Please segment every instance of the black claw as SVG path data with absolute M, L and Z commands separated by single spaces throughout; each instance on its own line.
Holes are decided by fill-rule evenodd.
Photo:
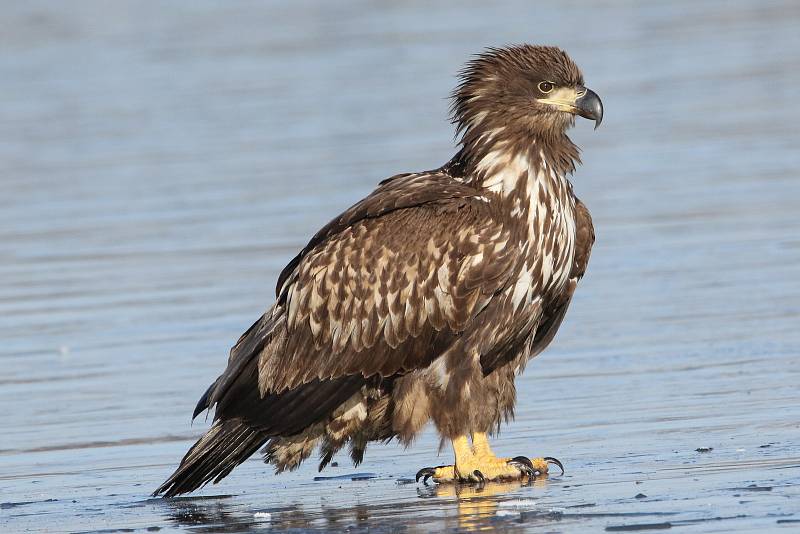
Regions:
M 427 467 L 418 471 L 415 478 L 416 482 L 419 482 L 420 478 L 423 478 L 423 483 L 427 485 L 427 480 L 435 474 L 435 468 Z
M 555 465 L 559 467 L 561 471 L 561 475 L 565 475 L 565 470 L 563 465 L 558 459 L 551 457 L 546 457 L 542 458 L 549 464 L 551 464 Z
M 486 481 L 486 479 L 482 472 L 478 470 L 473 470 L 473 474 L 478 480 L 480 484 L 484 484 Z
M 515 467 L 528 476 L 529 480 L 534 480 L 537 476 L 537 472 L 534 468 L 532 462 L 527 457 L 521 456 L 517 456 L 508 461 L 507 463 Z
M 511 462 L 522 464 L 533 470 L 533 465 L 530 459 L 524 456 L 518 456 L 513 458 L 507 463 L 513 463 Z

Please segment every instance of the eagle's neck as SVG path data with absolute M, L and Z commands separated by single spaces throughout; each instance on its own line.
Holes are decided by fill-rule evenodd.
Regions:
M 580 163 L 579 150 L 564 133 L 551 136 L 534 136 L 511 132 L 505 126 L 476 133 L 476 128 L 467 128 L 461 140 L 462 149 L 443 167 L 453 177 L 480 187 L 486 184 L 493 184 L 502 174 L 503 190 L 509 191 L 515 178 L 512 173 L 527 171 L 529 175 L 535 176 L 543 172 L 554 175 L 568 182 L 566 177 L 574 172 L 576 165 Z
M 461 179 L 488 193 L 492 193 L 501 198 L 525 196 L 532 200 L 538 192 L 560 195 L 571 190 L 571 185 L 566 176 L 574 170 L 577 157 L 577 150 L 565 136 L 567 149 L 574 149 L 574 154 L 569 150 L 562 149 L 554 151 L 552 144 L 536 139 L 529 140 L 527 144 L 523 146 L 503 140 L 484 147 L 475 153 L 469 154 L 462 150 L 453 160 L 461 159 L 460 167 L 451 168 L 451 171 L 462 172 Z M 564 152 L 570 153 L 564 158 Z
M 493 193 L 502 198 L 507 198 L 530 189 L 535 189 L 533 182 L 539 182 L 545 177 L 542 172 L 547 166 L 544 160 L 531 151 L 518 151 L 506 150 L 501 147 L 487 153 L 476 163 L 473 178 L 473 184 L 483 191 Z

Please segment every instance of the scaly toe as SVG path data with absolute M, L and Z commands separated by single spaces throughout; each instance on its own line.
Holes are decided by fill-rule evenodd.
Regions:
M 473 483 L 477 482 L 481 484 L 491 481 L 508 481 L 521 478 L 523 469 L 504 460 L 498 458 L 494 458 L 490 460 L 484 460 L 477 462 L 471 462 L 457 466 L 456 473 L 456 477 L 459 482 L 466 483 Z

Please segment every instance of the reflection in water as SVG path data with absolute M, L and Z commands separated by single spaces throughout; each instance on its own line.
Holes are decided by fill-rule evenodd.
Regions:
M 496 524 L 493 520 L 498 517 L 499 504 L 506 499 L 497 498 L 508 494 L 525 486 L 543 486 L 547 483 L 544 477 L 531 482 L 492 482 L 481 485 L 438 485 L 433 488 L 433 492 L 436 497 L 455 497 L 457 505 L 457 526 L 459 530 L 472 531 L 490 531 L 495 530 Z M 503 531 L 508 531 L 511 526 L 503 521 L 502 525 Z
M 162 498 L 159 502 L 164 503 L 168 510 L 168 520 L 176 526 L 183 527 L 196 532 L 242 532 L 252 530 L 257 526 L 252 516 L 248 518 L 242 514 L 236 514 L 233 507 L 227 502 L 228 496 L 217 496 L 219 497 L 175 499 L 167 500 Z
M 368 527 L 379 531 L 392 528 L 401 517 L 409 532 L 427 532 L 432 525 L 462 531 L 493 531 L 499 529 L 507 531 L 523 527 L 519 522 L 521 507 L 533 508 L 534 500 L 514 498 L 511 494 L 525 487 L 543 487 L 547 483 L 544 477 L 531 483 L 519 482 L 493 482 L 482 485 L 435 485 L 416 487 L 416 497 L 402 502 L 378 502 L 374 504 L 338 505 L 323 504 L 319 507 L 305 507 L 299 504 L 255 512 L 251 506 L 240 506 L 226 496 L 198 498 L 155 499 L 151 502 L 165 505 L 167 520 L 175 526 L 198 532 L 239 532 L 255 530 L 339 530 Z

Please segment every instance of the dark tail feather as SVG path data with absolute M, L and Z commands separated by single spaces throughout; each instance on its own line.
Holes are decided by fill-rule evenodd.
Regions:
M 195 443 L 187 453 L 176 470 L 152 495 L 156 496 L 163 493 L 166 498 L 196 490 L 213 480 L 215 484 L 230 473 L 234 468 L 246 460 L 267 441 L 268 437 L 250 428 L 240 421 L 232 420 L 215 422 L 208 432 Z

